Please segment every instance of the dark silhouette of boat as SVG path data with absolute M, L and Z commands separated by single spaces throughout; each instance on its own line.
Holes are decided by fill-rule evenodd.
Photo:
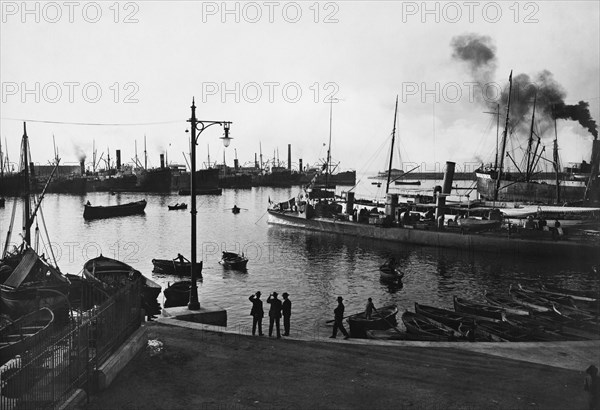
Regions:
M 93 206 L 88 202 L 85 206 L 83 217 L 87 220 L 92 219 L 96 219 L 116 217 L 143 214 L 147 203 L 145 199 L 140 201 L 118 205 L 108 206 Z
M 178 203 L 174 205 L 168 205 L 168 209 L 171 210 L 182 210 L 187 209 L 187 204 L 185 203 Z
M 172 284 L 168 284 L 168 286 L 163 292 L 165 296 L 164 308 L 183 306 L 187 305 L 190 297 L 191 281 L 179 281 Z
M 239 254 L 231 252 L 223 252 L 222 258 L 219 263 L 223 265 L 224 268 L 234 270 L 245 271 L 247 266 L 248 260 L 242 253 L 241 257 Z
M 463 334 L 458 331 L 425 316 L 413 312 L 405 311 L 402 316 L 402 320 L 407 331 L 407 338 L 412 340 L 435 341 L 456 341 L 466 338 Z
M 54 313 L 48 307 L 43 307 L 38 310 L 25 315 L 4 327 L 0 328 L 0 365 L 5 363 L 16 355 L 21 355 L 26 351 L 48 338 L 52 330 L 54 322 Z
M 397 264 L 393 258 L 381 265 L 379 269 L 380 271 L 380 279 L 387 281 L 398 281 L 402 279 L 404 275 Z
M 191 276 L 191 261 L 186 261 L 182 262 L 177 260 L 167 259 L 152 259 L 153 267 L 154 265 L 153 272 L 157 273 L 174 275 L 185 276 Z M 203 265 L 202 261 L 196 263 L 196 267 L 195 271 L 198 278 L 201 278 L 201 274 Z
M 83 273 L 86 278 L 96 281 L 102 284 L 103 288 L 110 294 L 114 293 L 130 283 L 136 281 L 141 281 L 142 287 L 142 306 L 146 311 L 147 314 L 156 314 L 160 312 L 160 308 L 157 301 L 157 298 L 161 291 L 161 286 L 152 280 L 144 276 L 137 270 L 123 262 L 100 255 L 99 257 L 87 261 L 84 265 Z
M 366 330 L 384 330 L 392 328 L 397 325 L 396 315 L 398 311 L 397 305 L 393 304 L 378 308 L 378 309 L 373 312 L 370 318 L 366 318 L 366 312 L 360 312 L 352 315 L 347 318 L 349 325 L 351 337 L 360 338 L 367 338 Z

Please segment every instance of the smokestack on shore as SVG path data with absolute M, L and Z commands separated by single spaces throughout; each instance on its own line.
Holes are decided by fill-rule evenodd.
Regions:
M 165 158 L 164 154 L 160 154 L 160 167 L 162 170 L 165 166 Z
M 291 170 L 291 165 L 292 161 L 291 152 L 291 144 L 288 144 L 288 167 L 287 167 L 290 172 Z
M 80 172 L 82 176 L 85 175 L 85 157 L 80 160 Z
M 116 150 L 116 166 L 117 170 L 120 170 L 121 168 L 121 150 Z
M 301 157 L 299 160 L 299 172 L 303 172 L 303 161 Z

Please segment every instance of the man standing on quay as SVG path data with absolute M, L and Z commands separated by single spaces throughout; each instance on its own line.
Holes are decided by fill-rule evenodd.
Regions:
M 338 329 L 345 335 L 345 339 L 349 339 L 349 335 L 344 327 L 343 322 L 345 308 L 342 302 L 343 298 L 340 296 L 337 298 L 338 302 L 338 306 L 334 310 L 334 319 L 335 321 L 333 329 L 333 335 L 329 338 L 336 338 Z
M 290 324 L 291 308 L 292 304 L 288 297 L 290 295 L 286 292 L 285 291 L 282 295 L 283 299 L 282 307 L 284 327 L 284 336 L 289 336 L 290 328 Z
M 281 338 L 280 329 L 280 322 L 282 306 L 282 302 L 276 297 L 278 296 L 277 292 L 273 292 L 268 298 L 267 301 L 271 306 L 269 312 L 270 323 L 269 326 L 269 337 L 272 337 L 273 327 L 274 323 L 276 325 L 277 339 Z
M 255 335 L 257 324 L 258 326 L 259 337 L 263 335 L 262 328 L 262 319 L 264 316 L 263 303 L 261 299 L 260 301 L 261 292 L 257 291 L 255 294 L 250 296 L 249 299 L 252 303 L 251 314 L 253 318 L 252 335 Z

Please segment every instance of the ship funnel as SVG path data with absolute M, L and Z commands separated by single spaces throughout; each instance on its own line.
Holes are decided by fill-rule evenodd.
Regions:
M 160 167 L 161 169 L 165 167 L 165 158 L 164 154 L 160 154 Z
M 437 222 L 438 228 L 442 228 L 444 223 L 444 213 L 446 201 L 446 196 L 451 193 L 454 174 L 455 166 L 454 162 L 446 161 L 446 170 L 444 176 L 442 191 L 442 195 L 437 196 L 437 201 L 435 217 Z
M 237 171 L 239 167 L 239 162 L 237 158 L 235 158 L 234 161 L 234 169 Z
M 292 171 L 291 170 L 291 165 L 292 161 L 291 152 L 291 144 L 288 144 L 288 170 Z
M 300 157 L 299 162 L 299 172 L 302 172 L 303 170 L 303 161 Z
M 82 176 L 85 175 L 85 158 L 82 158 L 80 161 L 80 172 Z
M 117 170 L 120 170 L 121 168 L 121 150 L 116 150 L 116 166 Z

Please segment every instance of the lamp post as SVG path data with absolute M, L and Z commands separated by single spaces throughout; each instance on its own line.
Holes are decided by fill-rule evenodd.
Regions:
M 231 122 L 227 121 L 213 121 L 197 120 L 195 112 L 196 106 L 193 98 L 191 109 L 191 117 L 188 121 L 191 125 L 191 137 L 190 141 L 191 157 L 191 225 L 191 280 L 192 284 L 188 306 L 188 310 L 199 310 L 201 306 L 199 302 L 195 268 L 196 262 L 196 234 L 197 236 L 196 221 L 197 214 L 196 205 L 195 181 L 196 161 L 196 151 L 197 139 L 204 130 L 213 125 L 221 125 L 224 129 L 224 136 L 221 138 L 225 147 L 228 147 L 230 143 L 229 131 Z

